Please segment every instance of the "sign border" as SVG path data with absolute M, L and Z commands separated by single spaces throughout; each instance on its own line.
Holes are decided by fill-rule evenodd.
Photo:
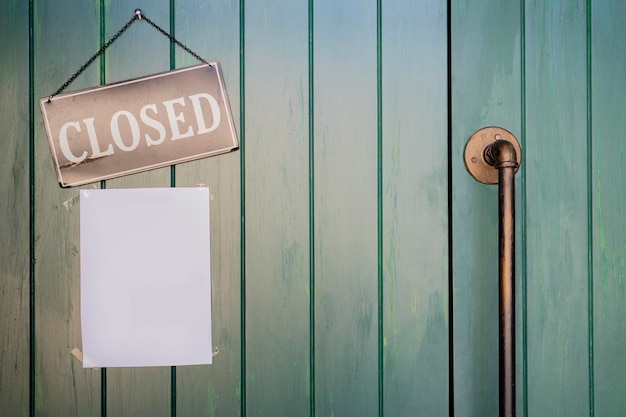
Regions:
M 129 79 L 94 87 L 86 88 L 58 95 L 50 99 L 49 96 L 40 98 L 39 102 L 45 128 L 57 175 L 58 182 L 61 187 L 66 188 L 83 185 L 105 180 L 111 179 L 164 167 L 175 165 L 216 155 L 228 153 L 239 149 L 239 142 L 225 85 L 219 61 L 211 61 L 179 69 L 152 74 L 146 76 Z M 179 158 L 114 173 L 72 182 L 65 182 L 63 176 L 54 144 L 51 130 L 48 121 L 48 116 L 46 112 L 46 105 L 50 102 L 59 101 L 77 96 L 154 79 L 198 69 L 204 67 L 215 67 L 224 106 L 227 113 L 228 126 L 230 130 L 233 146 L 202 153 L 187 157 Z

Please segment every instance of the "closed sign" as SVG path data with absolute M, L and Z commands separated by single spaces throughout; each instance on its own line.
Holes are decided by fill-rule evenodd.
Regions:
M 219 62 L 209 63 L 141 78 L 55 96 L 50 101 L 47 96 L 39 101 L 59 182 L 62 187 L 75 186 L 184 162 L 232 151 L 238 148 L 238 142 Z

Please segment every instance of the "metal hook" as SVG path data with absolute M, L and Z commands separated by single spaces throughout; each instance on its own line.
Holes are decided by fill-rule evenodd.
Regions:
M 138 19 L 141 20 L 142 18 L 142 13 L 141 9 L 138 8 L 134 10 L 136 11 L 134 12 Z

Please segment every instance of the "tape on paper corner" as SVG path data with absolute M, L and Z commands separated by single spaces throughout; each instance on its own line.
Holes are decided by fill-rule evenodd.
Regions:
M 83 364 L 83 368 L 87 368 L 96 370 L 100 369 L 99 367 L 89 366 L 93 362 L 87 358 L 85 358 L 81 350 L 75 347 L 70 352 L 71 354 Z

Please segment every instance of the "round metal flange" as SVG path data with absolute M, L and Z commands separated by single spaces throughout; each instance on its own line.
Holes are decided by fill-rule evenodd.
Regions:
M 473 178 L 482 183 L 489 184 L 498 184 L 498 171 L 494 166 L 489 164 L 485 159 L 485 149 L 498 140 L 505 140 L 513 144 L 516 151 L 517 162 L 521 165 L 521 148 L 519 142 L 512 133 L 503 128 L 494 126 L 481 128 L 471 135 L 466 144 L 464 153 L 465 167 Z

